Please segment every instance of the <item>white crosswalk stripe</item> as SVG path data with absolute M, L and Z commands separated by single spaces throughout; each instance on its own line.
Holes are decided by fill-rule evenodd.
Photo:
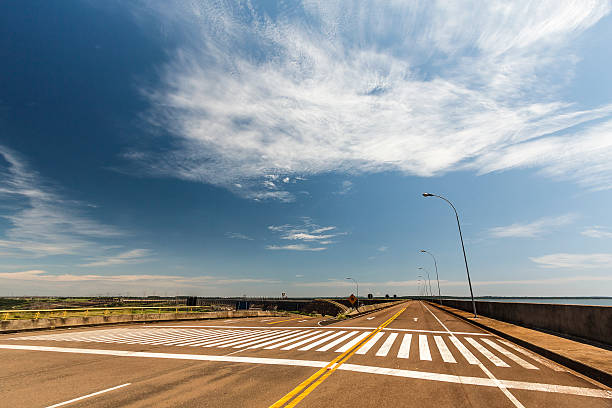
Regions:
M 416 332 L 420 334 L 388 331 L 379 331 L 369 338 L 373 330 L 355 327 L 345 328 L 325 328 L 313 327 L 291 328 L 250 327 L 238 328 L 231 327 L 183 328 L 150 328 L 121 328 L 41 335 L 14 337 L 9 340 L 25 340 L 58 341 L 182 347 L 227 348 L 265 350 L 334 352 L 339 353 L 345 352 L 356 346 L 361 345 L 355 354 L 361 356 L 373 354 L 377 357 L 402 359 L 407 362 L 430 362 L 459 363 L 479 364 L 482 362 L 466 347 L 465 342 L 483 356 L 483 362 L 500 367 L 508 367 L 512 364 L 531 370 L 538 370 L 527 358 L 559 372 L 563 369 L 530 352 L 504 340 L 492 337 L 488 338 L 463 335 L 459 337 L 452 335 Z M 412 339 L 415 338 L 418 351 L 411 354 Z M 394 345 L 401 338 L 397 351 L 391 352 Z M 506 357 L 510 364 L 499 357 Z M 514 352 L 519 352 L 522 356 L 518 356 Z
M 333 341 L 330 343 L 316 350 L 317 351 L 326 351 L 348 339 L 358 333 L 358 331 L 353 331 L 348 333 L 342 337 Z
M 519 357 L 510 352 L 491 340 L 489 339 L 482 339 L 485 343 L 494 349 L 520 365 L 527 369 L 537 370 L 538 368 Z
M 467 361 L 470 364 L 478 364 L 480 363 L 478 359 L 459 341 L 457 337 L 451 335 L 450 339 L 451 341 Z
M 379 332 L 378 332 L 356 352 L 356 354 L 360 354 L 362 355 L 367 353 L 376 343 L 384 334 L 385 333 Z
M 380 348 L 375 355 L 379 357 L 385 357 L 388 353 L 392 346 L 398 334 L 396 333 L 390 333 L 389 336 Z
M 336 350 L 334 351 L 339 352 L 345 352 L 352 348 L 354 346 L 359 342 L 368 336 L 371 332 L 366 332 L 360 334 L 355 338 Z
M 509 367 L 509 365 L 502 360 L 472 338 L 466 336 L 466 340 L 490 361 L 494 364 L 499 367 Z
M 347 332 L 343 331 L 338 331 L 338 332 L 328 335 L 322 339 L 311 344 L 298 349 L 300 351 L 306 351 L 311 349 L 322 344 Z
M 432 359 L 428 344 L 427 336 L 425 335 L 419 335 L 419 350 L 420 360 L 432 361 Z
M 397 355 L 398 358 L 403 358 L 407 359 L 409 358 L 411 342 L 412 338 L 412 334 L 404 334 L 404 336 Z
M 440 336 L 434 336 L 434 339 L 442 358 L 444 362 L 449 363 L 456 363 L 455 359 L 446 345 L 442 337 Z

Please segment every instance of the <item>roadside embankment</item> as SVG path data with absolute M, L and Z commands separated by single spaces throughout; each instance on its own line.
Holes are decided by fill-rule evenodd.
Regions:
M 478 314 L 502 321 L 571 338 L 612 346 L 612 306 L 571 305 L 531 303 L 505 302 L 476 301 L 476 307 Z M 450 299 L 444 299 L 442 304 L 448 306 L 468 312 L 472 311 L 471 301 Z
M 0 321 L 0 333 L 31 330 L 60 328 L 123 323 L 153 322 L 164 321 L 193 320 L 222 319 L 232 318 L 280 316 L 287 316 L 289 313 L 272 311 L 246 310 L 239 311 L 226 311 L 183 313 L 166 313 L 128 314 L 124 315 L 64 317 L 33 319 L 7 320 Z
M 509 340 L 521 346 L 610 387 L 612 387 L 612 351 L 607 349 L 586 344 L 550 334 L 494 319 L 479 314 L 478 318 L 473 318 L 473 313 L 450 307 L 445 303 L 451 303 L 444 300 L 442 305 L 435 303 L 428 303 L 434 306 L 486 330 Z

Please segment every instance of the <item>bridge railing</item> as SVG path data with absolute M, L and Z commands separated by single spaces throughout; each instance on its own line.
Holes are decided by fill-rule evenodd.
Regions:
M 0 310 L 0 320 L 10 320 L 56 318 L 77 317 L 102 316 L 140 314 L 184 313 L 194 313 L 207 312 L 212 310 L 210 306 L 162 306 L 160 307 L 102 307 L 80 308 L 68 308 L 48 309 Z

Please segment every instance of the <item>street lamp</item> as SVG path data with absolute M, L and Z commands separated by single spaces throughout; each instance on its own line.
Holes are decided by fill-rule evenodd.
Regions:
M 426 250 L 420 250 L 421 253 L 426 253 L 432 256 L 432 257 L 434 261 L 435 268 L 437 281 L 439 295 L 439 299 L 441 305 L 442 304 L 440 287 L 439 282 L 439 277 L 438 272 L 436 259 L 434 255 Z
M 477 318 L 477 313 L 473 293 L 467 260 L 462 235 L 458 214 L 456 209 L 450 201 L 444 197 L 439 195 L 428 193 L 422 193 L 423 197 L 436 197 L 441 199 L 447 202 L 451 206 L 455 213 L 462 247 L 463 254 L 467 275 L 471 298 L 473 308 L 474 318 Z
M 427 296 L 427 287 L 425 279 L 423 276 L 424 275 L 417 275 L 417 278 L 422 278 L 417 280 L 417 285 L 418 285 L 420 289 L 419 292 L 419 296 L 422 297 L 423 297 Z M 419 285 L 421 284 L 421 281 L 425 283 L 424 284 L 421 288 Z M 423 292 L 424 292 L 424 296 L 423 296 Z
M 357 311 L 359 307 L 359 291 L 358 284 L 356 280 L 350 277 L 347 277 L 344 279 L 351 280 L 356 284 L 356 288 L 357 306 Z
M 432 289 L 431 291 L 431 286 L 430 277 L 428 272 L 427 269 L 426 269 L 422 267 L 418 267 L 418 269 L 425 271 L 427 275 L 429 287 L 430 301 L 433 296 Z

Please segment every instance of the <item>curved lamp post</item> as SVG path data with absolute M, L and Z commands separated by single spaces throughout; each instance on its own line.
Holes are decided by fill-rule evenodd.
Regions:
M 429 287 L 429 292 L 430 300 L 432 299 L 433 295 L 432 291 L 431 286 L 430 276 L 427 270 L 428 269 L 426 269 L 422 267 L 418 267 L 419 270 L 421 270 L 425 271 L 427 275 L 428 281 L 427 280 Z
M 351 277 L 347 277 L 344 279 L 351 280 L 356 284 L 356 288 L 357 306 L 357 311 L 359 307 L 359 289 L 357 281 Z
M 473 293 L 467 260 L 462 235 L 458 214 L 456 209 L 450 201 L 444 197 L 439 195 L 428 193 L 421 194 L 425 197 L 436 197 L 441 199 L 447 202 L 451 206 L 455 213 L 462 247 L 463 254 L 467 275 L 471 298 L 473 309 L 474 317 L 477 318 L 477 313 Z
M 426 281 L 424 276 L 422 275 L 417 275 L 417 278 L 422 278 L 417 280 L 417 282 L 419 285 L 422 280 L 423 284 L 422 290 L 420 296 L 427 297 L 428 297 L 427 290 L 427 281 Z
M 431 253 L 426 250 L 420 250 L 421 253 L 426 253 L 433 257 L 435 267 L 437 283 L 438 287 L 439 296 L 439 300 L 440 304 L 442 304 L 441 293 L 440 288 L 438 271 L 437 266 L 437 262 L 435 256 Z

